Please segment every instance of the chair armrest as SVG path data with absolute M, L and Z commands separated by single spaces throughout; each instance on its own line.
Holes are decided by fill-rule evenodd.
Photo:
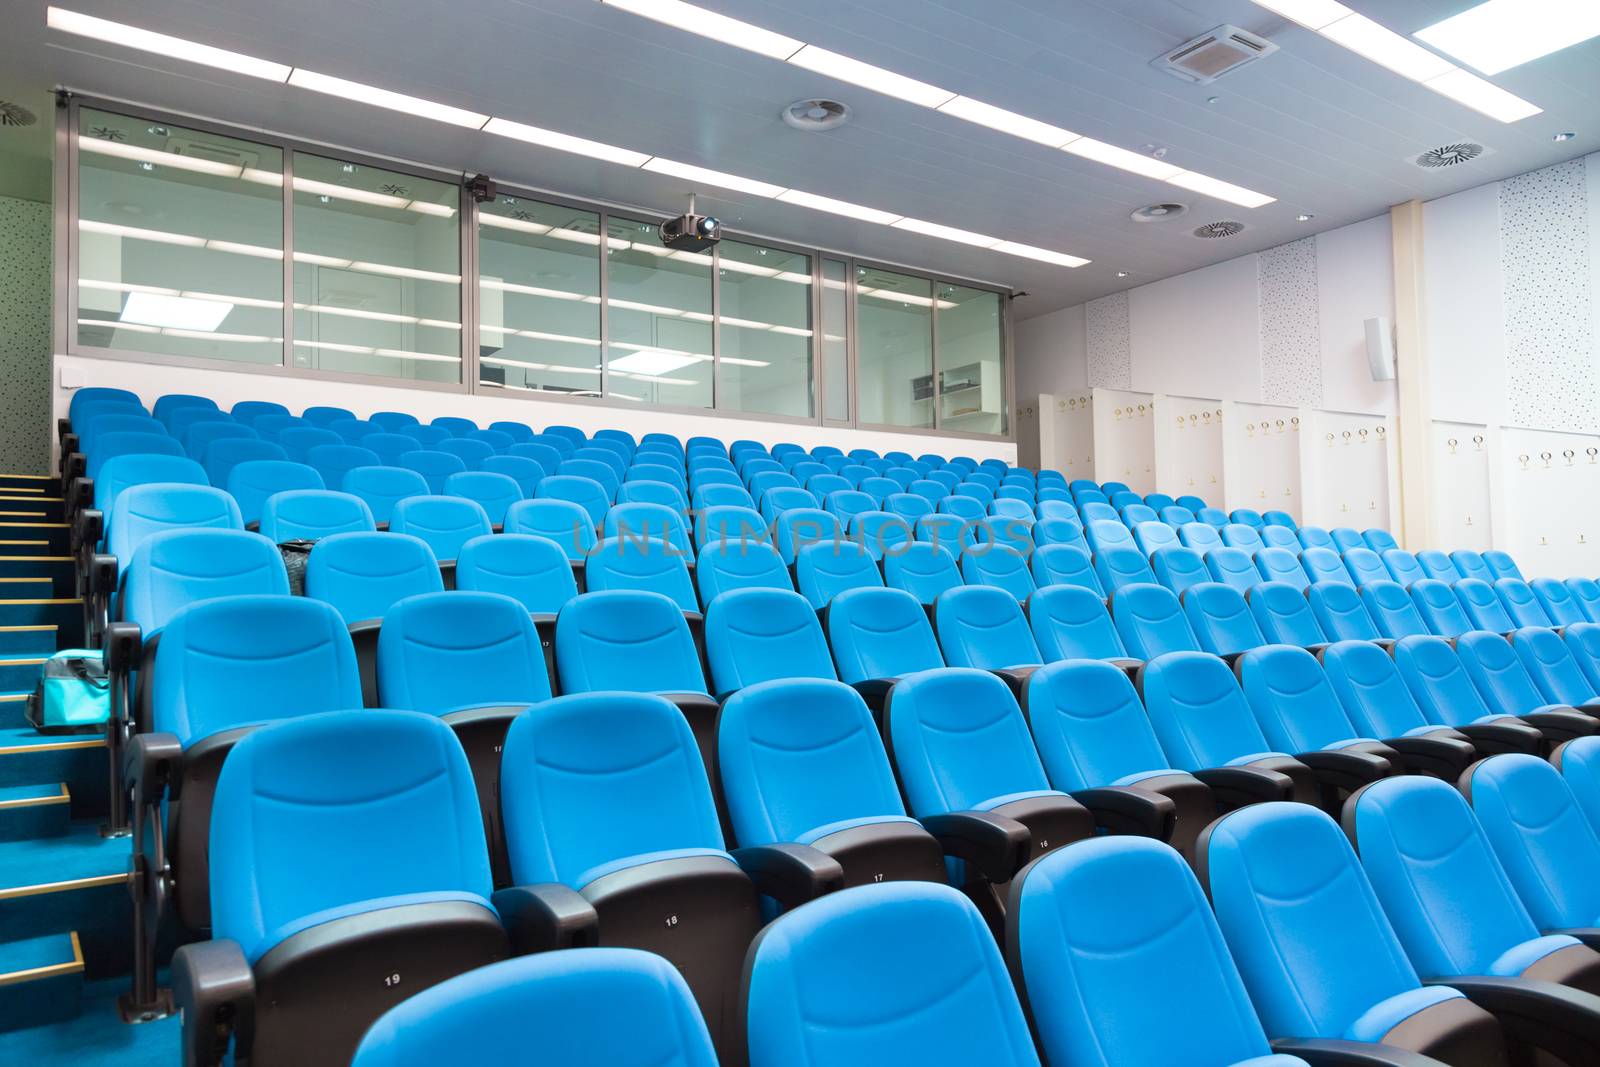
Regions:
M 1578 940 L 1588 947 L 1600 951 L 1600 927 L 1589 927 L 1587 928 L 1578 928 L 1556 929 L 1540 932 L 1549 935 L 1563 935 L 1570 936 Z
M 74 555 L 86 552 L 93 552 L 100 542 L 104 534 L 104 513 L 90 506 L 76 512 L 71 530 L 70 545 Z
M 145 733 L 131 737 L 123 753 L 124 788 L 131 790 L 136 810 L 159 802 L 168 795 L 170 784 L 175 780 L 184 757 L 184 751 L 178 738 L 170 733 Z
M 1537 729 L 1551 742 L 1559 743 L 1600 732 L 1600 723 L 1592 717 L 1574 710 L 1533 711 L 1520 716 L 1523 720 Z
M 1190 773 L 1211 788 L 1220 806 L 1231 808 L 1261 802 L 1293 800 L 1294 782 L 1288 775 L 1271 769 L 1235 766 L 1200 769 Z
M 1014 819 L 991 812 L 965 811 L 927 816 L 920 820 L 925 828 L 939 843 L 945 854 L 973 865 L 991 883 L 999 884 L 1010 881 L 1030 858 L 1033 836 L 1024 824 Z
M 103 649 L 104 662 L 108 673 L 128 673 L 136 670 L 143 654 L 141 629 L 137 624 L 129 622 L 112 622 L 106 628 Z
M 249 1059 L 255 1021 L 255 990 L 253 974 L 237 942 L 225 939 L 186 944 L 175 951 L 171 966 L 171 979 L 175 1006 L 182 1018 L 181 1054 L 183 1067 L 215 1067 L 223 1062 L 231 1047 L 236 1063 Z
M 86 468 L 86 455 L 79 451 L 73 451 L 64 455 L 62 468 L 63 484 L 70 486 L 74 480 L 85 476 Z
M 836 859 L 811 846 L 785 843 L 736 848 L 731 854 L 740 867 L 750 878 L 759 893 L 771 897 L 787 910 L 842 888 L 844 884 L 844 869 Z
M 1446 735 L 1403 736 L 1385 739 L 1383 743 L 1398 753 L 1405 768 L 1414 772 L 1429 774 L 1453 783 L 1468 766 L 1479 758 L 1477 751 L 1466 737 L 1453 737 Z
M 1394 766 L 1387 758 L 1368 752 L 1345 749 L 1341 750 L 1320 750 L 1298 754 L 1294 757 L 1311 768 L 1320 781 L 1350 791 L 1394 773 Z
M 1290 1038 L 1271 1041 L 1273 1052 L 1299 1057 L 1312 1067 L 1446 1067 L 1440 1061 L 1414 1052 L 1381 1044 L 1333 1039 L 1309 1039 Z
M 1146 836 L 1165 842 L 1170 840 L 1176 824 L 1176 804 L 1170 797 L 1134 787 L 1101 787 L 1072 792 L 1071 796 L 1093 814 L 1097 825 L 1110 833 Z
M 1469 724 L 1454 728 L 1471 741 L 1481 754 L 1488 755 L 1511 753 L 1538 754 L 1543 740 L 1541 732 L 1530 723 L 1507 719 L 1485 723 Z
M 1471 976 L 1427 979 L 1424 984 L 1446 985 L 1463 993 L 1475 1004 L 1496 1017 L 1513 1043 L 1529 1045 L 1550 1052 L 1567 1063 L 1600 1062 L 1600 997 L 1569 986 L 1537 979 Z
M 590 947 L 598 944 L 598 916 L 593 906 L 579 893 L 560 883 L 545 883 L 533 885 L 509 887 L 495 892 L 491 900 L 507 931 L 512 950 L 519 955 L 567 948 Z
M 1135 681 L 1138 673 L 1145 665 L 1145 661 L 1132 658 L 1114 658 L 1106 661 L 1124 671 L 1131 681 Z

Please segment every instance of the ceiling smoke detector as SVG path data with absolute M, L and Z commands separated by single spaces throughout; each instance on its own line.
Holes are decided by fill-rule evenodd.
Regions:
M 10 101 L 0 100 L 0 126 L 9 127 L 26 127 L 34 125 L 37 121 L 37 117 L 33 112 L 19 104 Z
M 784 109 L 782 116 L 784 122 L 793 128 L 807 132 L 819 132 L 834 129 L 847 123 L 852 115 L 851 107 L 840 102 L 820 98 L 796 101 Z
M 1204 239 L 1216 239 L 1232 237 L 1244 231 L 1245 225 L 1241 222 L 1230 220 L 1224 220 L 1205 224 L 1193 230 L 1193 237 Z
M 1129 214 L 1132 221 L 1143 223 L 1172 221 L 1186 213 L 1188 209 L 1186 205 L 1175 203 L 1159 203 L 1140 208 Z
M 1423 152 L 1411 161 L 1417 166 L 1428 169 L 1448 168 L 1468 162 L 1485 154 L 1486 150 L 1483 145 L 1470 142 L 1459 142 L 1436 147 Z

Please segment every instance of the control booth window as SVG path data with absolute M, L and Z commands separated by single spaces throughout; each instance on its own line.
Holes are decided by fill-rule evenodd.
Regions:
M 814 414 L 812 266 L 809 255 L 725 239 L 719 245 L 719 356 L 721 370 L 717 407 L 744 412 L 809 418 Z

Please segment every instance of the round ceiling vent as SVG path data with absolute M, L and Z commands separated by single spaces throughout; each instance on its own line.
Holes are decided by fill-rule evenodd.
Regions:
M 833 129 L 846 124 L 853 113 L 848 105 L 828 99 L 806 99 L 794 103 L 785 108 L 782 114 L 784 122 L 794 128 L 808 132 L 819 132 Z
M 1140 208 L 1131 213 L 1130 217 L 1133 221 L 1141 223 L 1171 221 L 1185 214 L 1188 209 L 1186 205 L 1175 203 L 1159 203 Z
M 1215 239 L 1232 237 L 1244 231 L 1245 225 L 1237 221 L 1225 220 L 1205 224 L 1193 230 L 1193 236 L 1204 239 Z
M 37 121 L 37 116 L 30 110 L 13 102 L 0 100 L 0 126 L 9 127 L 25 127 L 34 125 Z
M 1420 154 L 1414 161 L 1417 166 L 1425 168 L 1446 168 L 1471 161 L 1484 153 L 1484 145 L 1468 142 L 1460 142 L 1432 148 Z

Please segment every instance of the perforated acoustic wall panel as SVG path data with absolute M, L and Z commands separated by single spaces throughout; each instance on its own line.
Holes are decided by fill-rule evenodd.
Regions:
M 1086 306 L 1088 384 L 1092 387 L 1127 389 L 1130 385 L 1132 374 L 1129 305 L 1129 295 L 1123 292 L 1088 302 Z
M 51 208 L 46 204 L 0 196 L 0 265 L 0 379 L 4 384 L 0 391 L 0 473 L 45 474 L 48 463 L 48 422 L 51 355 Z
M 1266 250 L 1257 256 L 1262 399 L 1273 403 L 1314 406 L 1322 402 L 1321 349 L 1319 331 L 1319 298 L 1316 238 L 1312 237 Z

